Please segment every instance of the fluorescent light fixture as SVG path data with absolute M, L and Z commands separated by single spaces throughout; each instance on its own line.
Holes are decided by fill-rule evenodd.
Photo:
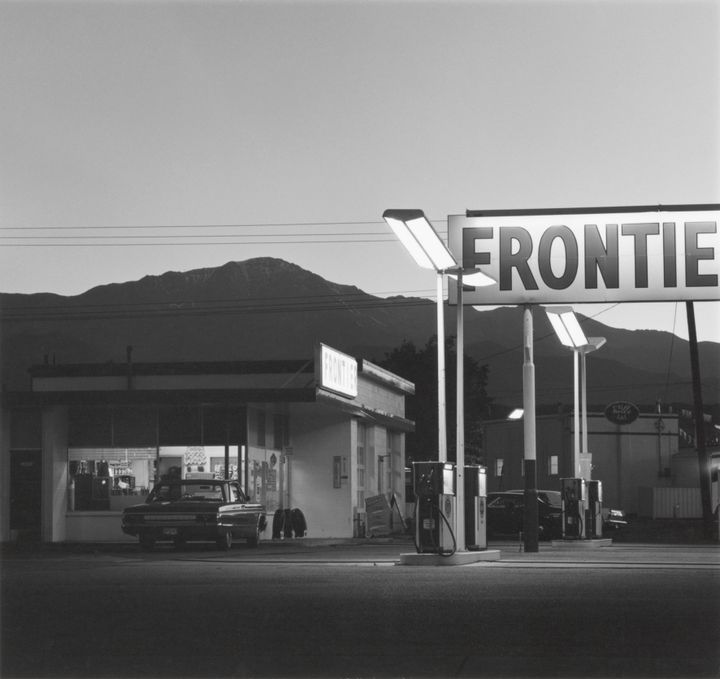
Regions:
M 583 354 L 587 354 L 597 350 L 601 348 L 606 342 L 606 338 L 602 337 L 587 337 L 587 344 L 583 347 L 581 347 L 581 351 Z
M 557 336 L 561 343 L 565 346 L 573 347 L 574 345 L 571 337 L 565 328 L 564 324 L 563 324 L 559 315 L 548 313 L 548 317 Z
M 520 408 L 515 408 L 507 417 L 507 419 L 512 420 L 517 420 L 522 419 L 522 418 L 524 414 L 524 409 Z
M 562 344 L 566 346 L 578 349 L 587 345 L 588 341 L 571 307 L 546 307 L 545 310 L 555 332 Z
M 477 269 L 467 269 L 463 271 L 463 284 L 474 287 L 484 287 L 493 285 L 497 282 L 493 278 L 485 274 L 481 271 Z M 457 274 L 449 272 L 448 277 L 453 279 L 457 279 Z
M 406 227 L 405 223 L 401 220 L 390 217 L 384 215 L 385 220 L 391 228 L 401 243 L 421 268 L 433 269 L 433 263 L 412 234 Z
M 419 266 L 440 271 L 444 271 L 458 266 L 457 262 L 421 210 L 398 210 L 390 209 L 383 212 L 383 217 L 403 245 Z

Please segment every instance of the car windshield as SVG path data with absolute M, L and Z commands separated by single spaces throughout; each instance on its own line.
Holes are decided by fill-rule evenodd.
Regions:
M 519 507 L 524 505 L 524 496 L 523 491 L 512 490 L 502 494 L 489 494 L 488 499 L 489 506 L 497 507 L 510 505 Z M 554 508 L 561 509 L 561 493 L 557 491 L 538 490 L 538 499 Z
M 518 494 L 505 494 L 494 496 L 491 494 L 488 498 L 488 506 L 497 509 L 502 508 L 506 509 L 521 508 L 524 503 L 524 499 L 522 495 Z
M 153 490 L 148 499 L 149 502 L 184 500 L 199 501 L 213 501 L 224 500 L 223 491 L 223 484 L 209 482 L 200 484 L 196 483 L 179 483 L 163 483 L 156 486 Z
M 557 508 L 561 508 L 561 493 L 558 491 L 538 491 L 538 497 L 550 505 Z

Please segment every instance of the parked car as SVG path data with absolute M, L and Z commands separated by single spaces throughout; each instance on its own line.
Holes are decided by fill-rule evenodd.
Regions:
M 489 492 L 487 496 L 487 530 L 488 536 L 512 535 L 517 536 L 522 530 L 524 515 L 524 491 L 510 490 L 499 492 Z M 562 525 L 560 493 L 553 491 L 542 491 L 538 490 L 538 501 L 539 539 L 546 540 L 562 538 Z
M 489 492 L 487 498 L 487 533 L 491 536 L 510 535 L 517 536 L 522 530 L 524 515 L 524 490 L 509 490 L 498 492 Z M 539 539 L 544 540 L 558 539 L 562 538 L 562 505 L 560 492 L 551 490 L 538 490 Z M 627 523 L 623 510 L 608 508 L 603 508 L 603 533 L 614 531 Z
M 178 547 L 189 541 L 214 541 L 220 549 L 229 550 L 235 538 L 245 539 L 252 548 L 258 545 L 261 532 L 267 527 L 266 512 L 263 505 L 250 502 L 237 481 L 206 479 L 172 479 L 155 484 L 145 503 L 124 508 L 121 528 L 126 534 L 138 537 L 141 548 L 151 550 L 157 541 L 171 541 Z
M 628 525 L 624 511 L 619 509 L 605 508 L 603 506 L 602 514 L 603 512 L 603 532 L 605 533 L 617 530 L 623 526 Z

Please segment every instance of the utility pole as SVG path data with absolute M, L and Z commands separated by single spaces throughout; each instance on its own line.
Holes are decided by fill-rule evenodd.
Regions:
M 699 356 L 693 301 L 687 301 L 686 305 L 689 339 L 693 392 L 696 448 L 698 456 L 700 491 L 704 534 L 708 538 L 712 537 L 713 529 L 713 516 L 711 494 L 710 458 L 707 452 L 705 438 L 704 413 L 700 375 Z

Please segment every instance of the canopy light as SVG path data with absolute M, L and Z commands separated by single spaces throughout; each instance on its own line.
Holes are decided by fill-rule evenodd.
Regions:
M 465 269 L 463 272 L 463 284 L 468 286 L 477 287 L 483 287 L 490 286 L 496 283 L 495 279 L 494 279 L 477 269 Z M 451 278 L 456 280 L 458 277 L 456 273 L 449 272 L 448 275 Z
M 582 352 L 586 354 L 599 349 L 606 343 L 606 338 L 602 337 L 587 337 L 587 344 L 582 348 Z
M 555 332 L 562 345 L 577 349 L 588 345 L 588 340 L 583 331 L 572 308 L 563 306 L 564 307 L 546 307 L 545 310 Z
M 459 267 L 457 262 L 425 216 L 423 210 L 389 209 L 383 213 L 383 217 L 406 249 L 420 267 L 442 271 Z

